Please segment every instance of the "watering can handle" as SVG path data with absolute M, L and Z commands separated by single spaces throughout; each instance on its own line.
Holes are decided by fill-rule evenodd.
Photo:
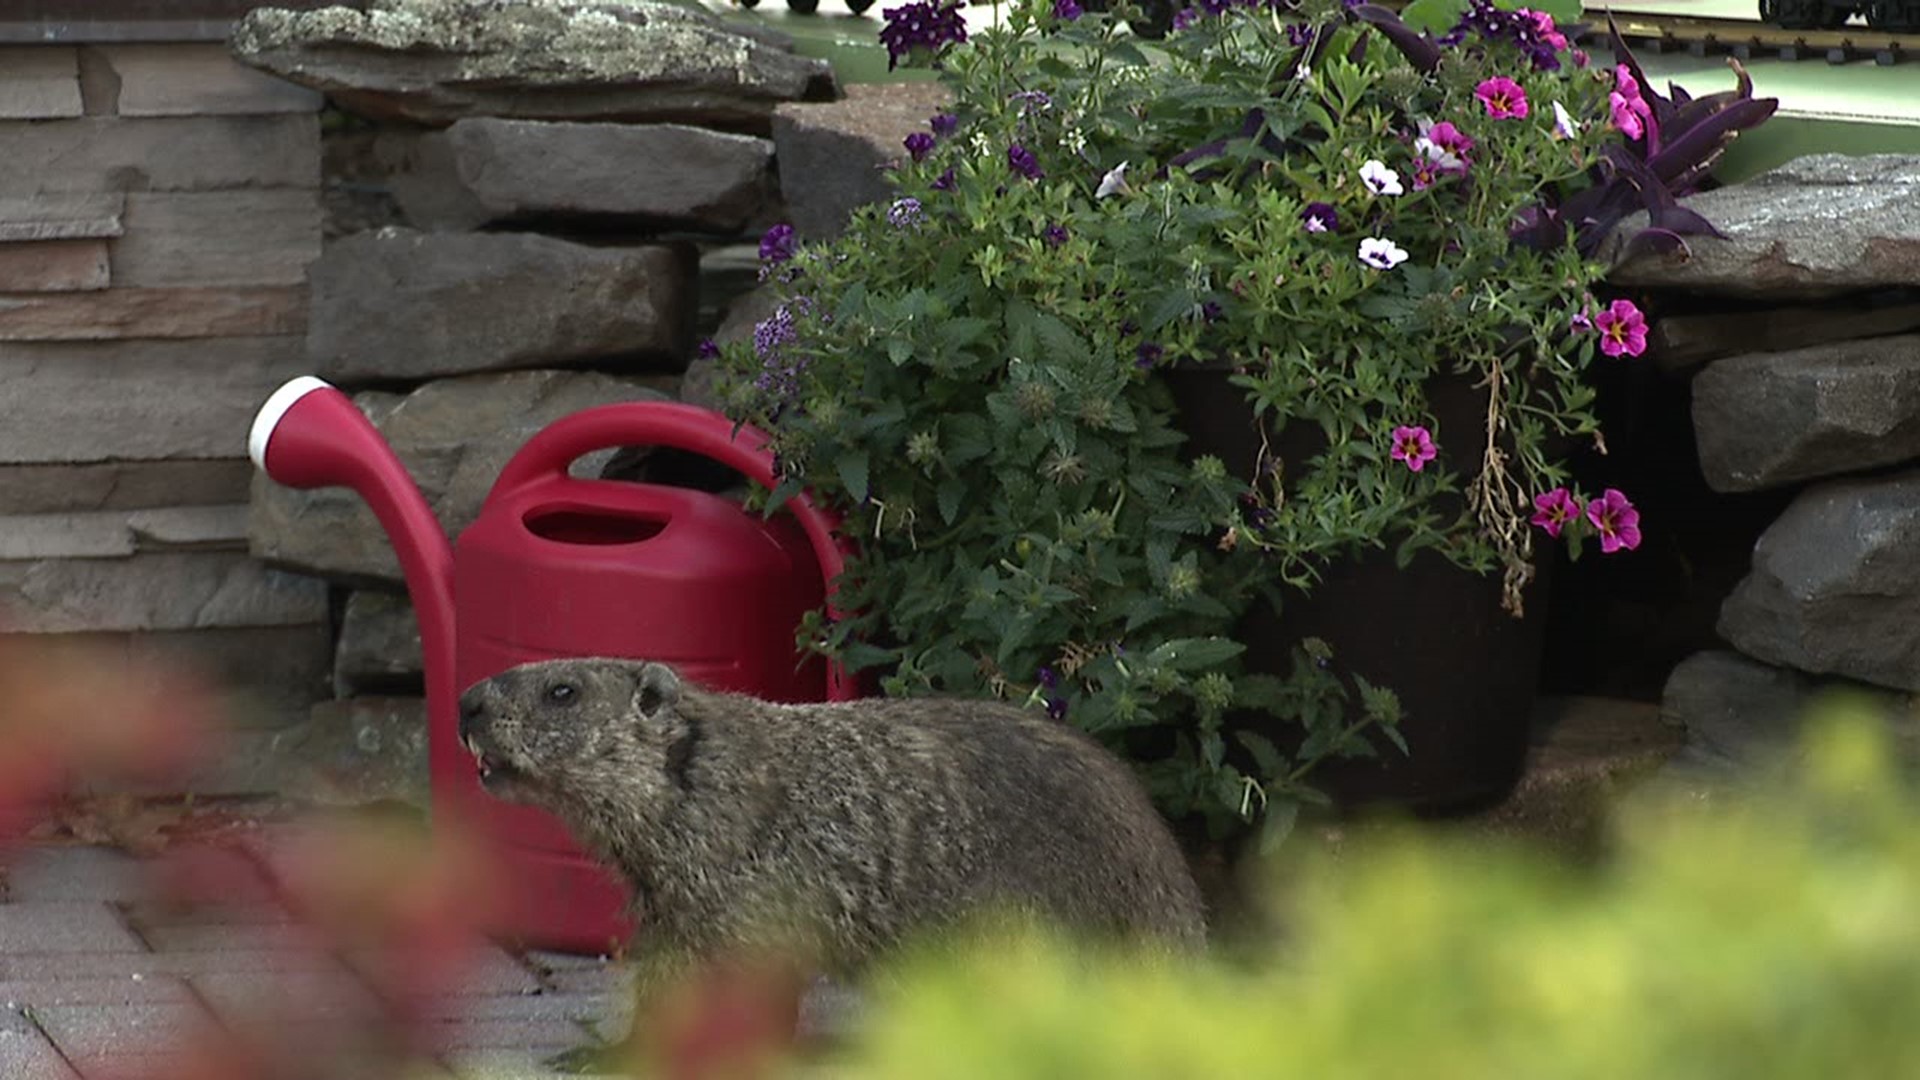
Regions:
M 765 489 L 772 490 L 778 483 L 766 434 L 753 427 L 735 424 L 721 414 L 692 405 L 669 402 L 626 402 L 594 407 L 560 419 L 532 437 L 504 467 L 493 489 L 497 492 L 509 492 L 531 482 L 565 474 L 573 461 L 593 451 L 623 446 L 649 446 L 670 448 L 698 454 L 737 470 Z M 832 600 L 848 549 L 838 533 L 838 516 L 818 507 L 802 492 L 785 504 L 803 529 L 816 555 L 826 592 L 828 617 L 837 620 L 841 613 Z M 828 699 L 848 701 L 858 696 L 857 684 L 834 662 L 828 667 Z

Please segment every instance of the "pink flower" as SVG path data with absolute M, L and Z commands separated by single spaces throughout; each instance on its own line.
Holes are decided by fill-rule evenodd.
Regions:
M 1552 16 L 1548 13 L 1521 8 L 1515 14 L 1531 22 L 1534 32 L 1541 41 L 1556 52 L 1565 51 L 1569 44 L 1564 35 L 1559 32 Z
M 1639 512 L 1619 489 L 1607 488 L 1601 496 L 1591 501 L 1586 508 L 1586 517 L 1599 535 L 1602 552 L 1610 554 L 1620 550 L 1635 550 L 1640 544 Z
M 1395 427 L 1392 435 L 1393 447 L 1390 455 L 1392 460 L 1404 462 L 1411 471 L 1420 473 L 1426 463 L 1438 457 L 1429 430 L 1422 426 L 1403 426 Z
M 1451 121 L 1442 121 L 1423 127 L 1422 135 L 1438 147 L 1451 153 L 1463 156 L 1475 146 L 1474 140 L 1462 133 Z
M 1609 104 L 1613 125 L 1624 134 L 1629 141 L 1637 141 L 1645 134 L 1653 119 L 1651 106 L 1645 99 L 1637 81 L 1628 67 L 1623 64 L 1615 67 L 1615 90 L 1609 94 Z
M 1647 324 L 1643 314 L 1631 300 L 1621 299 L 1612 302 L 1608 308 L 1595 316 L 1593 321 L 1600 334 L 1600 349 L 1606 355 L 1612 357 L 1641 355 L 1646 350 L 1647 336 Z
M 1529 115 L 1529 105 L 1524 89 L 1510 77 L 1496 76 L 1483 81 L 1476 86 L 1475 95 L 1483 104 L 1488 115 L 1495 119 L 1523 119 Z
M 1566 487 L 1559 487 L 1537 495 L 1532 499 L 1537 510 L 1530 523 L 1541 528 L 1551 537 L 1558 538 L 1567 524 L 1578 519 L 1583 511 L 1580 502 Z

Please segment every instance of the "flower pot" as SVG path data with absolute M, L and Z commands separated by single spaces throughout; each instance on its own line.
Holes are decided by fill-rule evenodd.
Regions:
M 1500 578 L 1462 571 L 1433 551 L 1423 551 L 1404 569 L 1397 568 L 1390 548 L 1333 562 L 1309 594 L 1290 593 L 1281 611 L 1257 606 L 1238 629 L 1248 671 L 1284 676 L 1291 671 L 1293 649 L 1304 636 L 1320 637 L 1332 647 L 1335 672 L 1356 674 L 1396 692 L 1403 706 L 1407 756 L 1379 739 L 1380 757 L 1328 760 L 1307 779 L 1343 807 L 1388 803 L 1423 811 L 1459 809 L 1493 802 L 1508 794 L 1523 772 L 1539 678 L 1544 629 L 1544 582 L 1538 579 L 1527 589 L 1528 617 L 1516 620 L 1502 610 Z M 1190 367 L 1165 372 L 1193 455 L 1216 454 L 1238 477 L 1250 477 L 1261 445 L 1260 431 L 1242 390 L 1230 384 L 1226 368 Z M 1486 397 L 1466 377 L 1438 376 L 1427 387 L 1441 436 L 1457 447 L 1466 433 L 1478 433 Z M 1288 461 L 1304 460 L 1324 437 L 1316 426 L 1295 425 L 1271 437 L 1272 448 Z M 1299 731 L 1270 717 L 1241 718 L 1283 747 L 1299 743 Z

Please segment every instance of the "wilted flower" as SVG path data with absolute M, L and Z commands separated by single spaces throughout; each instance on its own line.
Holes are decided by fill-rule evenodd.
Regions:
M 1289 23 L 1286 28 L 1286 34 L 1290 45 L 1297 48 L 1303 48 L 1313 41 L 1314 33 L 1313 27 L 1306 23 Z
M 1403 194 L 1404 190 L 1399 175 L 1380 160 L 1372 159 L 1362 165 L 1359 172 L 1360 178 L 1367 188 L 1375 195 L 1397 196 Z
M 931 153 L 935 146 L 935 137 L 927 132 L 914 132 L 905 137 L 903 144 L 913 161 L 923 161 L 927 155 Z
M 1069 232 L 1065 227 L 1056 223 L 1047 225 L 1042 234 L 1042 239 L 1048 247 L 1058 247 L 1064 245 L 1069 240 Z
M 1593 321 L 1601 336 L 1600 349 L 1605 355 L 1612 357 L 1641 355 L 1646 349 L 1648 328 L 1644 315 L 1631 300 L 1619 299 L 1612 302 L 1608 308 L 1594 317 Z
M 1602 552 L 1610 554 L 1620 550 L 1635 550 L 1641 543 L 1638 511 L 1620 490 L 1608 487 L 1600 497 L 1592 500 L 1586 508 L 1586 518 L 1599 535 Z
M 1300 214 L 1303 227 L 1308 233 L 1337 232 L 1339 227 L 1338 217 L 1334 207 L 1324 202 L 1315 201 L 1308 204 Z
M 1127 162 L 1122 162 L 1104 174 L 1095 192 L 1096 199 L 1118 194 L 1121 195 L 1132 194 L 1126 179 Z
M 1572 139 L 1578 136 L 1578 126 L 1564 105 L 1558 101 L 1553 101 L 1551 105 L 1554 117 L 1554 138 L 1559 139 Z
M 1377 270 L 1391 270 L 1409 258 L 1408 252 L 1389 239 L 1381 238 L 1366 238 L 1361 240 L 1358 251 L 1358 258 L 1367 265 Z
M 1426 464 L 1437 457 L 1437 452 L 1429 431 L 1423 426 L 1403 426 L 1395 427 L 1392 436 L 1391 459 L 1405 463 L 1410 471 L 1421 472 Z
M 1579 501 L 1566 487 L 1559 487 L 1534 496 L 1533 502 L 1537 510 L 1531 520 L 1532 524 L 1542 529 L 1550 536 L 1556 538 L 1560 537 L 1566 525 L 1578 519 L 1583 511 Z
M 929 185 L 931 190 L 940 191 L 952 191 L 956 185 L 954 169 L 949 167 Z
M 1482 81 L 1475 87 L 1475 95 L 1482 103 L 1488 115 L 1495 119 L 1523 119 L 1529 115 L 1529 104 L 1523 87 L 1507 76 L 1495 76 Z
M 936 138 L 944 138 L 952 134 L 958 128 L 958 117 L 951 113 L 943 113 L 935 115 L 929 119 L 929 127 Z

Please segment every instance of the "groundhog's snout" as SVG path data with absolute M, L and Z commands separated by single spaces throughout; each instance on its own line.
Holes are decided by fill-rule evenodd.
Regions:
M 513 771 L 497 743 L 492 727 L 494 712 L 491 706 L 496 693 L 496 678 L 479 682 L 468 688 L 459 698 L 457 731 L 461 745 L 474 756 L 479 780 L 491 791 L 498 781 Z

